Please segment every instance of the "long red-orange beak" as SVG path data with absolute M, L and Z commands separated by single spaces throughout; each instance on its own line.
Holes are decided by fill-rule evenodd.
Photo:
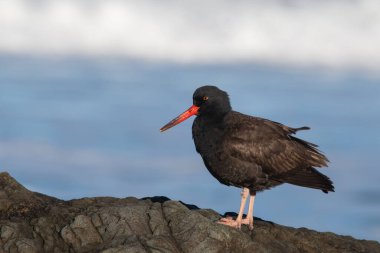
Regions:
M 194 105 L 193 104 L 190 108 L 183 113 L 177 117 L 175 118 L 160 129 L 161 133 L 162 132 L 182 122 L 188 118 L 192 116 L 197 114 L 199 109 L 199 107 Z

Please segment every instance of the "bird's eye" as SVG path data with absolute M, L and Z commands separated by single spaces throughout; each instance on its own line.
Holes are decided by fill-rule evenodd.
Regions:
M 209 98 L 206 96 L 205 95 L 202 99 L 203 101 L 207 101 Z

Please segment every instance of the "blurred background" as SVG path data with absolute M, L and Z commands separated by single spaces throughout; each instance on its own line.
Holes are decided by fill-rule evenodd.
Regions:
M 268 1 L 200 1 L 148 0 L 132 1 L 110 0 L 14 0 L 0 2 L 0 171 L 7 171 L 29 189 L 65 199 L 89 196 L 140 197 L 162 195 L 223 213 L 227 211 L 236 211 L 240 202 L 240 189 L 222 185 L 209 174 L 195 150 L 191 136 L 191 119 L 162 134 L 158 129 L 191 105 L 193 90 L 204 84 L 214 84 L 229 92 L 234 110 L 271 119 L 293 127 L 310 126 L 312 130 L 299 133 L 299 137 L 318 144 L 331 161 L 330 167 L 320 170 L 334 181 L 336 192 L 327 195 L 315 190 L 286 185 L 259 194 L 255 206 L 255 216 L 285 225 L 333 232 L 367 239 L 380 240 L 380 170 L 378 161 L 380 153 L 380 2 L 375 0 L 333 1 L 272 0 Z

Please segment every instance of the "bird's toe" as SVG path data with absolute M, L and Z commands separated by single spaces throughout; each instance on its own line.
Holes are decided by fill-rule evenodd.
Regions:
M 253 218 L 246 218 L 242 219 L 242 224 L 248 225 L 249 229 L 249 230 L 253 230 Z
M 233 217 L 225 217 L 227 218 L 222 218 L 218 221 L 217 222 L 217 223 L 232 227 L 240 229 L 241 227 L 241 221 L 240 223 L 232 218 Z

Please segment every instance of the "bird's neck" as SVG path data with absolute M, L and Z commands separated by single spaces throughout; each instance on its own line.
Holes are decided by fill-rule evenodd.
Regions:
M 213 111 L 215 112 L 210 112 L 203 114 L 199 115 L 198 117 L 205 123 L 214 125 L 215 124 L 221 124 L 219 123 L 223 122 L 224 118 L 230 111 Z

